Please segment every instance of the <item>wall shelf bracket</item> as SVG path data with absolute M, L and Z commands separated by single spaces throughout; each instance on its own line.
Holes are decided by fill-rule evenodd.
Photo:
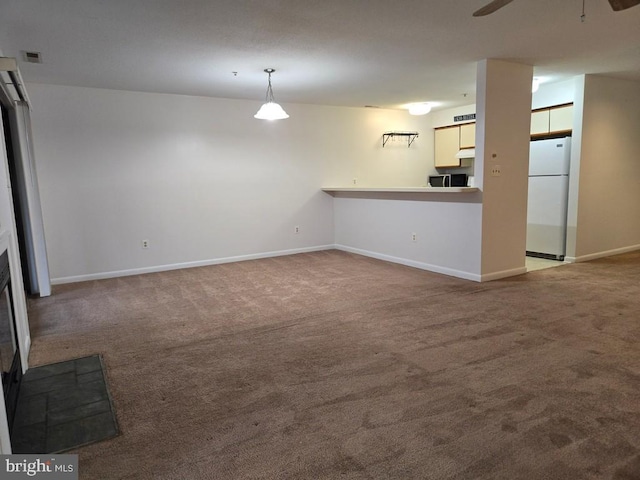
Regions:
M 407 140 L 407 146 L 410 147 L 411 145 L 420 134 L 416 132 L 392 131 L 383 133 L 382 138 L 382 146 L 384 147 L 390 138 L 401 137 L 405 137 Z

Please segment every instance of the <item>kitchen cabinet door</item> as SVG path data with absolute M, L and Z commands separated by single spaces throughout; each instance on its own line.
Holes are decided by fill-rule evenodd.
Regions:
M 549 132 L 572 131 L 573 121 L 573 105 L 563 106 L 565 107 L 553 108 L 550 109 L 549 126 Z
M 460 167 L 460 160 L 455 157 L 455 156 L 459 150 L 460 140 L 460 130 L 459 126 L 455 126 L 438 129 L 436 129 L 434 134 L 435 152 L 434 158 L 435 162 L 435 167 Z
M 532 112 L 531 121 L 531 135 L 542 134 L 549 133 L 549 128 L 550 114 L 548 109 L 537 111 Z
M 476 123 L 468 123 L 460 125 L 460 136 L 459 145 L 460 149 L 467 148 L 475 148 L 475 141 Z

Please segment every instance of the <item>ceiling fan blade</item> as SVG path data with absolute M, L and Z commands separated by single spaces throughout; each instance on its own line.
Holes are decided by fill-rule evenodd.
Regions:
M 484 16 L 492 13 L 512 2 L 514 0 L 493 0 L 488 4 L 473 13 L 474 17 Z M 624 2 L 624 0 L 610 0 L 613 6 L 613 1 L 620 1 Z M 627 2 L 634 1 L 636 0 L 627 0 Z
M 609 2 L 611 6 L 614 11 L 619 11 L 627 9 L 640 4 L 640 0 L 609 0 Z

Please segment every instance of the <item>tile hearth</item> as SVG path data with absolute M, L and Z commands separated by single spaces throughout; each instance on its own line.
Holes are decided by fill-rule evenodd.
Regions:
M 86 357 L 29 369 L 22 380 L 11 441 L 13 453 L 31 454 L 42 453 L 57 453 L 118 435 L 118 428 L 103 370 L 102 360 L 99 355 Z

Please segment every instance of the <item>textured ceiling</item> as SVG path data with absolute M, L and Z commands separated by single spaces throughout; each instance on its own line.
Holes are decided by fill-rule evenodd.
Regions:
M 614 13 L 606 0 L 586 0 L 586 21 L 581 23 L 582 0 L 517 0 L 492 15 L 475 19 L 471 14 L 489 0 L 192 0 L 0 0 L 0 50 L 7 56 L 20 56 L 22 50 L 42 51 L 43 65 L 20 64 L 24 80 L 31 82 L 192 95 L 263 100 L 266 87 L 264 68 L 274 67 L 273 84 L 276 101 L 347 106 L 374 105 L 391 108 L 418 101 L 438 102 L 442 108 L 474 102 L 476 61 L 486 58 L 499 58 L 534 65 L 536 75 L 554 81 L 585 73 L 603 73 L 640 80 L 640 6 Z

